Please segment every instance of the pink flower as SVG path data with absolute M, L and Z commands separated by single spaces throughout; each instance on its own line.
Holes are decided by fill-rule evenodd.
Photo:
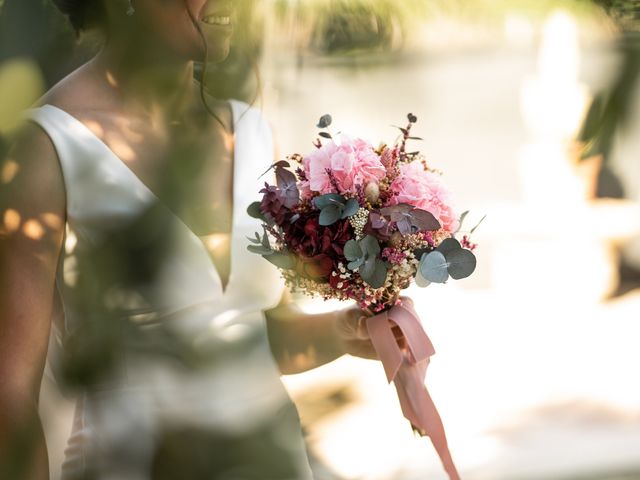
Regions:
M 458 227 L 458 218 L 452 206 L 451 194 L 442 181 L 439 175 L 425 170 L 422 164 L 418 161 L 400 164 L 400 173 L 391 184 L 393 194 L 389 200 L 388 205 L 393 205 L 405 203 L 430 212 L 440 222 L 442 227 L 449 232 L 455 232 Z
M 333 193 L 357 193 L 358 187 L 362 188 L 371 181 L 377 182 L 386 176 L 386 170 L 379 157 L 369 143 L 359 138 L 351 138 L 342 134 L 339 146 L 332 140 L 303 158 L 303 165 L 306 181 L 301 182 L 299 188 L 303 196 L 308 198 L 314 191 L 320 194 Z

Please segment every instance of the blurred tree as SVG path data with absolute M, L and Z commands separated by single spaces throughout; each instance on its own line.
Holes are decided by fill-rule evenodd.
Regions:
M 3 0 L 0 10 L 0 63 L 12 58 L 30 58 L 38 64 L 45 80 L 46 85 L 51 86 L 85 60 L 96 49 L 85 42 L 79 47 L 73 31 L 66 20 L 49 0 Z
M 609 165 L 614 137 L 617 131 L 626 126 L 630 118 L 631 106 L 630 98 L 636 93 L 640 72 L 640 0 L 593 0 L 599 5 L 614 19 L 621 32 L 618 47 L 622 60 L 621 66 L 609 87 L 596 94 L 590 107 L 578 139 L 585 147 L 582 154 L 583 159 L 601 154 L 603 161 L 603 167 L 600 174 L 597 196 L 619 198 L 624 197 L 624 191 L 621 183 L 613 173 Z

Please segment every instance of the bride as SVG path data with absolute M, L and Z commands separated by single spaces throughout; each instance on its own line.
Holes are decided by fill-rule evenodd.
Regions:
M 312 478 L 302 439 L 298 415 L 278 376 L 314 368 L 347 353 L 375 359 L 357 308 L 327 314 L 305 315 L 286 299 L 275 268 L 245 251 L 245 238 L 257 228 L 245 211 L 264 181 L 257 179 L 274 159 L 270 129 L 257 109 L 238 101 L 212 99 L 193 78 L 193 61 L 221 62 L 228 54 L 234 19 L 230 0 L 53 0 L 77 30 L 98 29 L 105 39 L 99 53 L 45 94 L 17 136 L 4 161 L 13 173 L 3 187 L 0 225 L 0 478 L 49 479 L 46 444 L 37 411 L 39 388 L 47 356 L 59 382 L 73 389 L 79 400 L 62 470 L 63 479 L 228 479 L 299 480 Z

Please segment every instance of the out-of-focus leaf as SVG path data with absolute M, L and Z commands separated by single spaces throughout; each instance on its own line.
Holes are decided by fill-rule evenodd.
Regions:
M 319 120 L 318 125 L 317 123 L 317 128 L 326 128 L 331 125 L 332 121 L 332 118 L 330 114 L 324 114 Z
M 264 256 L 264 258 L 279 268 L 288 270 L 289 269 L 293 269 L 295 265 L 295 261 L 292 255 L 288 253 L 278 252 L 274 252 L 273 254 Z
M 469 210 L 465 211 L 460 215 L 460 216 L 458 220 L 459 224 L 457 229 L 455 233 L 456 233 L 461 230 L 463 223 L 466 217 L 469 213 Z
M 262 220 L 264 219 L 264 216 L 260 209 L 261 203 L 262 202 L 257 201 L 256 202 L 252 202 L 247 209 L 247 212 L 250 217 Z
M 285 168 L 289 166 L 289 162 L 285 160 L 281 160 L 276 162 L 269 166 L 269 168 L 262 173 L 258 178 L 260 178 L 274 168 L 280 167 Z
M 319 132 L 318 135 L 324 138 L 331 139 L 333 138 L 332 135 L 327 132 Z
M 284 204 L 286 208 L 291 208 L 299 202 L 299 192 L 297 186 L 297 180 L 294 174 L 290 171 L 283 167 L 279 166 L 276 169 L 276 179 L 278 187 L 281 191 L 284 198 Z
M 475 231 L 485 219 L 486 217 L 486 215 L 484 215 L 478 223 L 470 230 L 470 234 L 473 234 Z
M 250 252 L 257 254 L 264 255 L 270 255 L 272 252 L 272 250 L 261 245 L 248 245 L 247 248 Z

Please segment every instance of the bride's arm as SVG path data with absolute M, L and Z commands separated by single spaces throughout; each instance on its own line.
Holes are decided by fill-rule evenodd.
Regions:
M 304 313 L 289 297 L 289 293 L 285 292 L 279 306 L 265 312 L 271 350 L 283 374 L 296 374 L 323 365 L 345 354 L 349 354 L 365 358 L 375 359 L 377 356 L 367 334 L 365 324 L 361 320 L 363 314 L 360 309 L 353 307 L 326 313 L 316 314 Z
M 47 452 L 38 412 L 38 400 L 41 381 L 46 358 L 54 293 L 55 272 L 63 238 L 65 203 L 64 186 L 54 148 L 46 134 L 37 126 L 29 124 L 21 132 L 8 154 L 0 157 L 0 478 L 43 480 L 49 479 Z

